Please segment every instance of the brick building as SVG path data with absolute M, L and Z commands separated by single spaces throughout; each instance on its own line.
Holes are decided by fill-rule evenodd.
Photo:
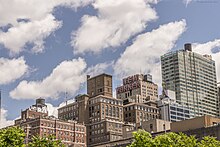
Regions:
M 26 135 L 25 139 L 25 143 L 26 143 L 30 142 L 32 137 L 35 136 L 45 137 L 49 135 L 53 135 L 57 138 L 55 139 L 59 139 L 67 146 L 82 147 L 86 147 L 86 127 L 82 124 L 80 124 L 75 121 L 63 121 L 56 118 L 52 116 L 48 116 L 47 107 L 45 104 L 45 100 L 40 98 L 36 100 L 36 104 L 31 106 L 31 107 L 21 112 L 21 118 L 14 121 L 16 126 L 20 126 L 24 131 Z
M 87 122 L 88 124 L 88 104 L 89 96 L 85 94 L 81 95 L 79 95 L 75 97 L 75 102 L 68 104 L 58 109 L 58 118 L 62 120 L 74 120 L 80 123 L 86 124 Z

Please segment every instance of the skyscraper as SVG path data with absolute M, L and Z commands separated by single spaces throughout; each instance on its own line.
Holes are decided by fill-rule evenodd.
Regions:
M 220 82 L 217 83 L 218 92 L 218 96 L 219 104 L 218 102 L 219 106 L 218 109 L 220 106 Z M 220 109 L 219 111 L 219 117 L 220 115 Z
M 162 76 L 163 86 L 166 90 L 171 90 L 175 91 L 176 99 L 179 104 L 185 105 L 189 108 L 191 117 L 199 116 L 207 114 L 214 116 L 218 116 L 219 114 L 218 102 L 217 93 L 217 87 L 215 63 L 210 55 L 201 55 L 192 51 L 191 44 L 185 44 L 185 49 L 181 50 L 170 52 L 162 56 L 161 57 Z
M 220 100 L 220 82 L 217 83 L 218 89 L 218 96 Z

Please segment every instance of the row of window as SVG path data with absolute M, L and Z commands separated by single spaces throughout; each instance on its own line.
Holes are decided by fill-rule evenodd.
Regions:
M 94 98 L 90 100 L 89 99 L 89 104 L 95 104 L 99 102 L 104 103 L 106 103 L 114 105 L 121 105 L 122 107 L 123 103 L 121 100 L 115 99 L 111 99 L 103 97 L 97 97 L 99 98 Z
M 90 132 L 90 136 L 91 135 L 103 134 L 104 133 L 104 129 L 98 129 L 100 130 L 95 130 Z
M 56 127 L 61 129 L 74 130 L 74 126 L 65 125 L 61 124 L 57 124 L 57 126 Z M 55 124 L 53 123 L 41 123 L 41 126 L 52 127 L 54 128 L 55 126 Z M 75 127 L 75 131 L 79 131 L 83 132 L 86 130 L 82 127 Z
M 103 140 L 107 141 L 105 140 L 109 140 L 110 136 L 109 138 L 109 135 L 105 135 L 103 136 L 92 138 L 91 138 L 88 140 L 92 143 L 102 142 Z
M 158 109 L 154 108 L 151 108 L 147 106 L 142 106 L 132 105 L 134 106 L 130 106 L 124 107 L 124 111 L 136 110 L 140 110 L 148 112 L 157 113 L 159 113 Z
M 73 103 L 73 105 L 64 107 L 58 110 L 58 113 L 62 113 L 70 111 L 77 109 L 78 109 L 78 104 L 77 103 Z

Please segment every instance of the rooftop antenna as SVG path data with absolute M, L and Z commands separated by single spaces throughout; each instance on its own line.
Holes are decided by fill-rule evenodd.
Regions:
M 67 106 L 67 94 L 68 94 L 66 89 L 65 96 L 65 102 Z
M 140 76 L 142 73 L 142 71 L 140 67 Z

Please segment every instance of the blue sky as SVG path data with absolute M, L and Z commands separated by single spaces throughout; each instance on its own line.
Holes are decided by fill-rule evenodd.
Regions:
M 220 1 L 216 0 L 124 0 L 110 0 L 106 1 L 102 0 L 50 0 L 46 1 L 42 0 L 36 1 L 29 0 L 19 1 L 8 1 L 0 0 L 0 89 L 2 89 L 2 126 L 9 124 L 20 115 L 20 110 L 28 107 L 33 104 L 36 98 L 41 97 L 46 98 L 47 103 L 49 103 L 50 114 L 56 114 L 55 110 L 64 100 L 66 91 L 68 99 L 73 98 L 77 94 L 86 92 L 85 81 L 86 74 L 96 75 L 105 72 L 113 75 L 114 83 L 114 88 L 121 84 L 121 78 L 136 73 L 152 73 L 154 82 L 161 85 L 160 62 L 160 56 L 172 50 L 181 49 L 185 43 L 192 42 L 194 51 L 203 54 L 212 54 L 213 58 L 216 62 L 217 72 L 217 76 L 220 81 L 220 30 L 219 32 L 220 21 L 219 17 L 220 11 Z

